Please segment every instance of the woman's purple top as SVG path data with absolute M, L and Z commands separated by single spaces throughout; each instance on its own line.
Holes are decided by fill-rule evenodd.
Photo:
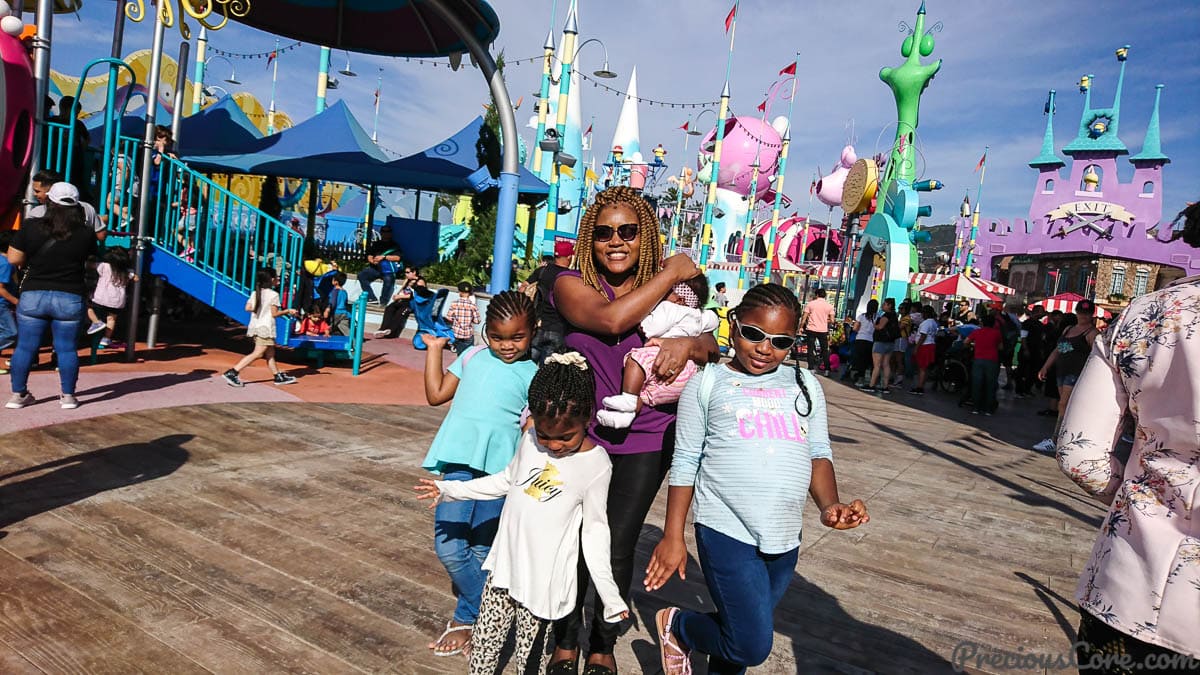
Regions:
M 564 341 L 567 346 L 580 352 L 592 366 L 596 383 L 595 402 L 596 409 L 601 409 L 603 398 L 621 393 L 621 388 L 625 356 L 633 349 L 644 345 L 644 340 L 637 328 L 618 335 L 603 335 L 580 330 L 567 321 L 567 331 Z M 633 454 L 662 451 L 665 433 L 675 422 L 676 406 L 672 405 L 642 408 L 629 429 L 614 429 L 597 425 L 594 420 L 589 424 L 588 435 L 597 444 L 607 449 L 610 454 Z M 613 289 L 601 279 L 603 290 L 610 301 L 616 299 Z M 570 276 L 581 277 L 579 271 L 569 270 L 560 274 L 559 278 Z M 555 302 L 552 293 L 549 301 Z

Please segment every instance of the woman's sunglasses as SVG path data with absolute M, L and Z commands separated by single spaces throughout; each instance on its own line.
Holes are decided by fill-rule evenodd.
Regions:
M 626 242 L 631 242 L 637 237 L 639 230 L 639 224 L 635 223 L 628 223 L 620 225 L 614 229 L 612 226 L 604 225 L 598 225 L 594 227 L 593 232 L 595 240 L 599 242 L 606 242 L 612 239 L 615 233 L 622 240 Z
M 786 350 L 792 348 L 796 342 L 796 337 L 793 335 L 787 335 L 769 334 L 757 327 L 736 322 L 738 333 L 741 338 L 756 344 L 768 339 L 770 340 L 771 347 L 778 350 Z

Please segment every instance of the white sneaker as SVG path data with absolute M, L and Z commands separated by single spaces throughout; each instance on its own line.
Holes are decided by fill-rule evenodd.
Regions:
M 75 409 L 79 407 L 79 403 L 74 395 L 62 394 L 60 397 L 60 405 L 62 409 Z
M 22 393 L 14 393 L 6 404 L 5 407 L 9 409 L 21 409 L 36 402 L 35 396 L 28 392 Z
M 1034 445 L 1032 449 L 1040 453 L 1047 454 L 1054 454 L 1056 451 L 1056 445 L 1053 439 L 1047 438 L 1042 441 Z
M 87 335 L 92 335 L 100 332 L 106 329 L 106 325 L 101 322 L 93 322 L 87 330 Z

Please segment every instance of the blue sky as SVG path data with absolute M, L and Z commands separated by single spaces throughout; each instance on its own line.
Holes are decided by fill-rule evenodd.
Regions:
M 1036 175 L 1026 164 L 1039 152 L 1045 121 L 1042 110 L 1048 88 L 1057 90 L 1056 148 L 1064 146 L 1076 134 L 1083 100 L 1076 87 L 1080 74 L 1094 73 L 1093 104 L 1110 105 L 1118 71 L 1114 49 L 1131 45 L 1122 104 L 1121 138 L 1134 154 L 1140 149 L 1152 106 L 1155 83 L 1165 83 L 1161 112 L 1163 149 L 1172 160 L 1164 176 L 1164 220 L 1200 196 L 1200 6 L 1192 0 L 1128 0 L 985 2 L 927 0 L 928 20 L 945 24 L 932 55 L 944 64 L 922 99 L 919 137 L 926 177 L 942 180 L 947 188 L 932 195 L 933 223 L 949 222 L 967 189 L 974 198 L 978 177 L 972 173 L 985 145 L 991 145 L 982 203 L 984 216 L 1026 217 Z M 827 173 L 853 130 L 860 157 L 887 150 L 894 134 L 895 108 L 888 88 L 878 78 L 879 67 L 901 64 L 899 21 L 913 22 L 919 0 L 873 0 L 869 2 L 790 2 L 742 0 L 731 84 L 733 110 L 750 116 L 779 71 L 800 51 L 799 87 L 786 186 L 802 215 L 807 209 L 806 189 L 818 166 Z M 641 96 L 680 103 L 718 99 L 725 71 L 724 20 L 733 0 L 580 0 L 580 39 L 599 38 L 607 45 L 611 68 L 621 76 L 607 83 L 623 89 L 636 65 Z M 345 99 L 366 129 L 371 130 L 376 73 L 383 69 L 384 82 L 378 142 L 394 154 L 420 151 L 458 130 L 482 110 L 487 91 L 476 69 L 457 71 L 374 56 L 350 55 L 357 78 L 340 77 L 341 87 L 328 100 Z M 88 59 L 108 55 L 114 3 L 87 0 L 79 16 L 56 16 L 52 65 L 57 70 L 76 75 Z M 492 3 L 501 19 L 501 32 L 494 50 L 514 59 L 538 55 L 551 23 L 551 0 L 499 0 Z M 299 121 L 314 113 L 318 47 L 306 45 L 281 57 L 277 107 Z M 689 111 L 643 106 L 640 110 L 642 147 L 663 143 L 675 171 L 684 155 L 681 126 Z M 582 102 L 585 125 L 595 115 L 595 147 L 608 148 L 622 99 L 585 83 Z M 269 34 L 233 24 L 210 35 L 210 45 L 232 52 L 268 52 L 276 40 Z M 540 63 L 509 68 L 506 78 L 513 98 L 526 97 L 517 120 L 529 142 L 533 132 L 524 129 L 540 79 Z M 266 104 L 270 96 L 270 73 L 261 61 L 238 61 L 238 78 Z M 125 53 L 150 47 L 151 27 L 148 22 L 126 25 Z M 599 68 L 604 53 L 593 43 L 579 55 L 587 72 Z M 565 20 L 567 0 L 559 0 L 553 24 L 556 38 Z M 177 29 L 167 31 L 166 53 L 177 54 L 180 37 Z M 215 62 L 208 78 L 224 86 L 226 63 Z M 344 67 L 347 55 L 336 51 L 333 70 Z M 1123 161 L 1122 180 L 1128 180 L 1133 168 Z

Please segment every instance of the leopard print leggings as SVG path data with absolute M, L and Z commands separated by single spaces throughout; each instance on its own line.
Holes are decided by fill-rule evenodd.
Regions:
M 497 672 L 501 655 L 514 624 L 516 628 L 516 641 L 512 664 L 527 664 L 532 652 L 539 656 L 538 673 L 544 672 L 548 664 L 550 653 L 547 649 L 551 622 L 536 617 L 529 610 L 512 599 L 507 590 L 493 587 L 490 575 L 483 591 L 479 614 L 472 633 L 469 666 L 470 675 L 492 675 Z M 519 669 L 525 671 L 523 665 Z

